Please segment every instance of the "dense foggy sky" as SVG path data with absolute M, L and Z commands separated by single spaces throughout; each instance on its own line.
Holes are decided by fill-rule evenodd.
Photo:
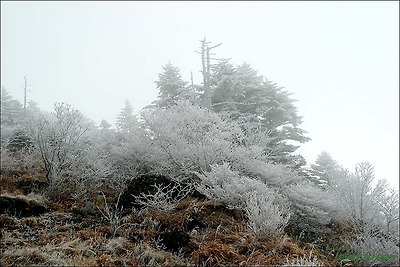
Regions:
M 28 98 L 38 102 L 41 109 L 51 111 L 54 102 L 67 102 L 98 123 L 103 118 L 113 123 L 125 100 L 129 99 L 137 112 L 157 98 L 158 92 L 154 83 L 165 64 L 169 61 L 180 68 L 184 79 L 189 82 L 191 70 L 196 84 L 201 84 L 201 58 L 195 52 L 204 36 L 215 44 L 222 43 L 215 51 L 218 57 L 231 58 L 233 63 L 240 64 L 246 61 L 261 74 L 291 92 L 304 122 L 301 127 L 308 131 L 312 140 L 297 150 L 311 163 L 322 150 L 328 151 L 339 163 L 352 170 L 357 162 L 368 160 L 375 165 L 377 178 L 384 178 L 398 188 L 399 163 L 399 2 L 159 2 L 7 2 L 1 1 L 1 84 L 22 103 L 24 75 L 30 83 Z

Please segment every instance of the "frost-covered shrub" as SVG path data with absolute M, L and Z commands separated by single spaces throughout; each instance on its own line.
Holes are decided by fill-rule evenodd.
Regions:
M 13 158 L 11 154 L 7 149 L 4 145 L 4 148 L 2 145 L 1 150 L 1 169 L 4 171 L 10 171 L 14 169 L 17 165 L 17 161 Z
M 270 163 L 256 158 L 246 157 L 248 158 L 243 157 L 243 159 L 236 161 L 235 170 L 239 170 L 243 173 L 251 177 L 253 177 L 261 181 L 271 187 L 280 187 L 282 188 L 286 186 L 297 182 L 302 179 L 295 173 L 283 165 L 275 164 Z
M 224 163 L 223 165 L 211 165 L 211 171 L 204 174 L 198 174 L 201 182 L 197 186 L 197 190 L 211 199 L 225 204 L 232 208 L 236 208 L 243 209 L 247 214 L 250 225 L 258 237 L 273 234 L 281 233 L 287 224 L 290 217 L 289 207 L 289 203 L 285 198 L 269 188 L 262 182 L 242 175 L 237 171 L 232 170 L 228 163 Z
M 158 149 L 152 145 L 152 141 L 146 136 L 146 132 L 140 128 L 124 136 L 119 133 L 115 133 L 114 141 L 109 145 L 109 160 L 112 167 L 114 177 L 115 176 L 126 177 L 130 179 L 133 179 L 150 171 L 153 165 L 153 161 L 157 157 Z
M 134 196 L 136 203 L 142 206 L 156 209 L 160 211 L 164 211 L 168 212 L 174 209 L 178 203 L 192 192 L 192 186 L 191 184 L 184 186 L 179 184 L 171 185 L 173 184 L 165 185 L 160 185 L 154 184 L 153 186 L 155 190 L 153 194 L 146 194 L 142 192 L 139 196 Z
M 340 211 L 337 204 L 331 194 L 313 185 L 311 182 L 304 181 L 285 187 L 283 193 L 289 200 L 292 204 L 293 215 L 290 220 L 288 228 L 289 232 L 294 235 L 304 235 L 303 237 L 309 240 L 323 239 L 323 234 L 330 232 L 329 225 L 333 219 L 340 220 Z
M 345 170 L 338 171 L 332 181 L 332 185 L 329 190 L 335 197 L 335 201 L 342 209 L 347 218 L 358 225 L 360 222 L 369 223 L 374 223 L 383 224 L 384 219 L 380 216 L 380 212 L 383 211 L 380 202 L 385 195 L 388 188 L 388 183 L 384 180 L 379 180 L 374 184 L 375 180 L 374 169 L 373 165 L 367 162 L 363 162 L 356 165 L 355 173 L 351 173 Z
M 383 228 L 385 231 L 386 235 L 389 235 L 395 238 L 398 243 L 400 238 L 399 233 L 399 191 L 389 188 L 383 196 L 378 200 L 379 209 L 382 215 L 381 223 Z
M 144 125 L 148 137 L 148 141 L 151 152 L 148 159 L 155 170 L 160 173 L 172 177 L 183 177 L 193 172 L 197 172 L 202 173 L 210 170 L 210 165 L 223 163 L 229 156 L 236 137 L 241 135 L 241 131 L 239 126 L 221 118 L 216 114 L 206 109 L 194 105 L 187 101 L 177 101 L 176 105 L 166 108 L 154 108 L 153 110 L 143 113 Z
M 312 250 L 311 250 L 309 255 L 307 256 L 303 256 L 299 257 L 298 254 L 295 259 L 289 260 L 288 256 L 287 259 L 287 264 L 283 265 L 284 266 L 314 266 L 318 267 L 320 266 L 324 266 L 324 265 L 318 262 L 318 259 L 316 255 L 312 256 Z
M 26 130 L 25 130 L 21 128 L 15 131 L 10 139 L 9 143 L 7 147 L 9 150 L 14 151 L 21 151 L 29 149 L 32 145 L 32 141 L 29 135 Z
M 25 138 L 28 140 L 29 138 L 25 133 L 22 126 L 13 126 L 2 124 L 1 127 L 1 168 L 6 171 L 10 171 L 14 170 L 18 166 L 24 166 L 24 158 L 21 162 L 18 156 L 23 156 L 32 150 L 31 146 L 28 149 L 28 142 L 26 148 L 22 144 Z M 18 155 L 13 152 L 17 152 L 16 145 L 19 142 L 21 146 Z
M 248 193 L 253 193 L 257 191 L 262 192 L 268 188 L 261 182 L 245 176 L 241 176 L 238 171 L 233 171 L 228 163 L 225 163 L 221 165 L 211 165 L 211 171 L 203 174 L 197 174 L 201 181 L 197 186 L 197 190 L 208 197 L 208 198 L 225 204 L 233 208 L 243 208 L 246 206 L 247 196 Z
M 12 126 L 4 124 L 1 124 L 1 142 L 4 146 L 6 144 L 8 145 L 14 134 L 17 130 L 21 128 L 20 126 Z
M 274 191 L 269 189 L 265 189 L 261 192 L 251 192 L 247 194 L 246 204 L 245 209 L 247 215 L 249 219 L 249 223 L 257 237 L 267 236 L 273 234 L 280 234 L 284 229 L 287 225 L 290 217 L 289 202 L 283 197 Z
M 9 140 L 4 139 L 1 146 L 1 169 L 5 172 L 11 172 L 17 169 L 24 169 L 30 171 L 28 172 L 34 171 L 36 167 L 40 165 L 40 157 L 37 150 L 34 146 L 30 146 L 22 148 L 18 151 L 14 150 L 15 149 L 10 149 Z
M 115 151 L 122 147 L 119 137 L 120 134 L 110 130 L 106 130 L 92 129 L 88 134 L 87 140 L 88 146 L 83 156 L 83 160 L 85 163 L 84 173 L 93 180 L 94 178 L 99 183 L 107 185 L 116 189 L 119 191 L 124 188 L 128 179 L 129 175 L 126 174 L 124 167 L 128 168 L 135 163 L 126 160 L 126 159 L 121 156 L 128 153 L 122 153 L 122 155 L 116 155 Z
M 140 175 L 140 162 L 144 161 L 142 153 L 137 148 L 144 148 L 145 144 L 143 140 L 142 133 L 137 133 L 137 131 L 130 132 L 129 134 L 123 134 L 107 129 L 97 129 L 93 127 L 87 133 L 81 142 L 80 161 L 75 164 L 72 172 L 70 171 L 71 176 L 70 183 L 73 183 L 75 187 L 74 197 L 79 198 L 86 197 L 90 193 L 95 193 L 102 187 L 106 187 L 111 188 L 117 192 L 121 192 L 125 190 L 130 180 Z M 142 137 L 139 141 L 138 137 Z
M 359 266 L 374 266 L 378 265 L 383 266 L 399 266 L 399 248 L 395 241 L 388 238 L 383 235 L 374 226 L 369 224 L 365 224 L 362 230 L 352 238 L 345 239 L 344 242 L 351 252 L 359 255 L 359 259 L 357 259 L 355 263 Z
M 63 103 L 55 104 L 54 111 L 49 117 L 41 116 L 40 118 L 34 119 L 30 122 L 30 134 L 35 145 L 39 150 L 41 158 L 41 165 L 45 172 L 45 176 L 49 186 L 49 192 L 58 187 L 64 178 L 68 176 L 73 169 L 76 162 L 80 162 L 80 156 L 84 148 L 80 141 L 90 126 L 80 112 Z
M 265 150 L 270 140 L 266 132 L 258 126 L 250 123 L 241 125 L 227 117 L 223 117 L 207 109 L 194 105 L 187 101 L 181 100 L 171 107 L 165 108 L 156 107 L 143 113 L 144 129 L 147 140 L 147 147 L 146 160 L 157 173 L 175 178 L 179 176 L 184 177 L 194 172 L 204 173 L 210 171 L 210 166 L 214 164 L 222 164 L 227 161 L 234 171 L 238 171 L 241 175 L 250 177 L 272 186 L 283 186 L 299 179 L 295 174 L 283 166 L 268 163 L 269 156 Z

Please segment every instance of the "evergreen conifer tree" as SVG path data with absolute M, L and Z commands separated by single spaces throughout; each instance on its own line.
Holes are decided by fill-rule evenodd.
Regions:
M 163 66 L 163 73 L 159 73 L 159 80 L 155 82 L 159 91 L 159 99 L 155 101 L 155 104 L 161 107 L 167 107 L 173 105 L 179 98 L 181 94 L 185 91 L 185 87 L 187 83 L 183 81 L 178 67 L 175 66 L 170 63 L 166 64 L 168 65 Z
M 111 126 L 111 124 L 107 121 L 104 119 L 100 122 L 99 128 L 102 130 L 109 130 Z
M 17 100 L 13 99 L 13 98 L 8 92 L 3 85 L 1 88 L 1 124 L 9 125 L 11 126 L 16 125 L 22 122 L 23 118 L 23 108 L 21 103 Z
M 118 131 L 125 133 L 129 133 L 133 131 L 138 126 L 138 122 L 134 114 L 133 115 L 133 110 L 132 105 L 131 105 L 129 100 L 128 99 L 125 101 L 125 105 L 117 117 L 117 119 L 116 126 Z
M 306 142 L 311 139 L 305 136 L 306 132 L 298 127 L 302 122 L 301 118 L 297 113 L 297 109 L 294 105 L 289 93 L 258 74 L 250 65 L 245 63 L 238 66 L 234 66 L 227 60 L 221 60 L 213 69 L 212 84 L 211 82 L 213 92 L 212 105 L 214 111 L 227 114 L 230 118 L 246 124 L 250 123 L 255 124 L 264 129 L 266 135 L 271 138 L 270 142 L 265 148 L 265 152 L 269 157 L 272 162 L 288 165 L 296 169 L 305 164 L 305 160 L 301 155 L 292 155 L 299 146 L 291 142 L 302 143 Z
M 332 186 L 332 180 L 338 171 L 340 167 L 337 162 L 333 159 L 329 153 L 325 151 L 322 151 L 317 157 L 315 164 L 311 164 L 311 175 L 314 177 L 313 182 L 319 185 L 326 186 Z

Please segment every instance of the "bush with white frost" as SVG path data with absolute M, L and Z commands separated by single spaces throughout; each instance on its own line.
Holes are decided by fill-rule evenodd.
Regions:
M 298 254 L 295 259 L 289 260 L 288 256 L 287 259 L 287 264 L 283 265 L 284 266 L 315 266 L 317 267 L 324 266 L 324 265 L 318 262 L 318 259 L 316 255 L 312 256 L 312 249 L 309 254 L 307 258 L 307 256 L 303 256 L 299 257 Z
M 142 114 L 144 121 L 144 126 L 148 139 L 149 149 L 152 152 L 147 154 L 148 160 L 157 172 L 174 178 L 190 175 L 193 171 L 202 173 L 210 170 L 210 165 L 222 163 L 229 157 L 235 138 L 242 133 L 239 126 L 222 119 L 216 114 L 206 109 L 194 105 L 187 101 L 178 101 L 176 105 L 168 108 L 156 108 Z
M 305 238 L 309 240 L 324 239 L 323 234 L 330 232 L 329 225 L 333 220 L 331 219 L 340 220 L 340 210 L 334 200 L 330 193 L 316 187 L 311 182 L 305 181 L 304 181 L 288 186 L 283 189 L 283 194 L 288 197 L 289 201 L 292 203 L 292 209 L 293 213 L 287 229 L 291 234 L 296 236 L 304 232 L 305 234 Z
M 254 178 L 272 187 L 279 187 L 283 188 L 291 184 L 299 182 L 301 179 L 301 177 L 286 167 L 282 165 L 273 164 L 259 159 L 259 158 L 244 157 L 241 159 L 236 155 L 237 160 L 234 163 L 234 169 L 239 171 L 244 174 Z
M 290 218 L 289 203 L 285 198 L 275 191 L 269 188 L 262 182 L 245 176 L 241 176 L 238 171 L 233 171 L 228 163 L 224 163 L 223 165 L 211 165 L 211 171 L 204 174 L 197 174 L 201 181 L 197 186 L 197 190 L 211 199 L 225 204 L 229 207 L 243 209 L 246 213 L 248 217 L 250 226 L 253 230 L 257 237 L 260 237 L 272 234 L 278 234 L 282 232 L 286 226 Z
M 17 165 L 17 161 L 13 158 L 11 154 L 8 150 L 6 146 L 2 144 L 1 151 L 1 158 L 0 156 L 1 164 L 1 169 L 4 171 L 8 172 L 14 170 Z
M 290 206 L 288 201 L 283 197 L 274 191 L 269 189 L 264 189 L 263 192 L 256 192 L 248 193 L 247 196 L 245 210 L 248 217 L 250 225 L 257 237 L 267 236 L 273 234 L 281 234 L 287 225 L 290 218 Z
M 112 167 L 113 173 L 114 176 L 125 177 L 131 179 L 133 179 L 148 172 L 153 164 L 153 159 L 157 162 L 155 158 L 158 156 L 156 147 L 152 145 L 152 141 L 146 136 L 146 132 L 139 128 L 128 135 L 123 136 L 119 133 L 115 133 L 115 140 L 110 143 L 109 154 L 109 162 Z
M 261 182 L 245 176 L 241 176 L 238 171 L 233 171 L 228 163 L 225 163 L 221 165 L 211 165 L 211 172 L 206 172 L 203 174 L 197 173 L 198 176 L 201 182 L 197 186 L 197 190 L 208 197 L 210 199 L 223 203 L 232 208 L 243 208 L 246 206 L 247 194 L 253 192 L 267 190 L 266 186 Z
M 399 248 L 395 241 L 382 234 L 376 226 L 369 224 L 365 224 L 362 230 L 357 233 L 353 238 L 346 238 L 344 242 L 351 252 L 358 254 L 360 258 L 356 260 L 357 266 L 374 266 L 378 265 L 387 266 L 399 266 Z
M 175 185 L 170 184 L 165 186 L 161 185 L 154 184 L 155 192 L 154 194 L 146 194 L 142 192 L 139 196 L 134 196 L 136 203 L 145 207 L 153 208 L 164 212 L 168 212 L 174 209 L 180 201 L 189 195 L 192 191 L 192 185 L 190 184 L 183 186 L 179 184 Z
M 81 155 L 84 150 L 83 144 L 80 142 L 90 126 L 86 121 L 83 115 L 78 111 L 74 109 L 69 105 L 62 103 L 56 103 L 54 107 L 54 112 L 48 117 L 43 116 L 30 122 L 30 132 L 32 139 L 40 154 L 41 158 L 41 165 L 45 172 L 46 179 L 49 184 L 49 192 L 51 192 L 59 186 L 63 178 L 71 174 L 77 162 L 80 162 Z

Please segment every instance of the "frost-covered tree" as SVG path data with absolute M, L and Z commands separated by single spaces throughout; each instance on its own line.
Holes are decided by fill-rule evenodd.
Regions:
M 210 62 L 215 59 L 214 58 L 210 56 L 214 54 L 209 52 L 222 44 L 215 45 L 211 45 L 211 42 L 207 42 L 205 36 L 204 39 L 199 41 L 201 42 L 200 51 L 196 51 L 197 53 L 201 55 L 202 68 L 200 72 L 202 73 L 203 79 L 202 86 L 200 87 L 202 92 L 201 98 L 202 102 L 201 105 L 206 108 L 210 110 L 212 109 L 212 100 L 211 73 L 211 69 L 214 65 Z
M 336 200 L 334 195 L 321 189 L 314 184 L 307 180 L 303 180 L 284 187 L 283 193 L 290 201 L 292 205 L 292 216 L 289 223 L 288 232 L 296 236 L 300 235 L 301 236 L 308 240 L 324 240 L 324 234 L 331 232 L 330 224 L 335 220 L 341 221 L 341 211 L 335 202 Z
M 254 123 L 259 125 L 263 128 L 265 133 L 270 139 L 269 143 L 264 148 L 271 161 L 291 166 L 297 168 L 305 164 L 304 160 L 301 156 L 292 154 L 299 146 L 295 144 L 303 143 L 311 139 L 305 136 L 306 132 L 298 126 L 302 123 L 301 118 L 297 113 L 297 109 L 293 104 L 295 100 L 291 98 L 289 93 L 261 76 L 249 65 L 245 63 L 238 66 L 234 66 L 227 60 L 223 60 L 213 68 L 212 83 L 213 94 L 212 101 L 213 110 L 219 113 L 227 114 L 231 118 L 243 124 Z
M 129 100 L 127 99 L 124 106 L 121 111 L 117 117 L 117 121 L 116 124 L 117 130 L 123 133 L 129 133 L 133 131 L 138 127 L 138 123 L 136 117 L 133 113 L 133 109 L 131 104 Z
M 355 181 L 357 186 L 355 193 L 357 194 L 355 204 L 356 202 L 358 211 L 356 213 L 360 220 L 365 221 L 372 220 L 372 214 L 369 214 L 368 211 L 376 209 L 378 200 L 384 193 L 386 189 L 387 185 L 384 180 L 379 180 L 376 186 L 372 186 L 375 178 L 374 167 L 371 163 L 367 162 L 363 162 L 356 165 L 355 176 Z
M 10 110 L 11 108 L 11 103 L 12 97 L 8 92 L 4 86 L 2 86 L 1 89 L 1 124 L 9 124 L 11 120 Z
M 22 105 L 19 101 L 14 99 L 7 91 L 3 85 L 1 91 L 1 141 L 3 145 L 7 144 L 7 148 L 13 151 L 15 151 L 28 148 L 31 143 L 29 137 L 27 136 L 25 126 L 26 128 L 24 112 Z
M 338 173 L 332 181 L 332 185 L 328 188 L 327 193 L 333 192 L 335 198 L 333 202 L 342 210 L 344 217 L 343 221 L 352 226 L 353 235 L 344 237 L 343 241 L 350 250 L 349 253 L 355 253 L 366 256 L 354 262 L 358 265 L 367 266 L 374 266 L 380 264 L 387 266 L 391 265 L 398 266 L 398 258 L 393 258 L 394 261 L 382 260 L 372 255 L 393 255 L 398 253 L 398 198 L 394 191 L 388 190 L 388 185 L 386 180 L 381 180 L 375 181 L 374 168 L 372 164 L 368 162 L 357 163 L 354 173 L 343 171 Z M 366 260 L 367 256 L 371 259 Z
M 7 125 L 11 126 L 19 124 L 22 122 L 24 113 L 23 110 L 22 104 L 17 100 L 13 99 L 13 98 L 8 92 L 3 85 L 1 88 L 1 124 Z
M 100 122 L 99 127 L 101 130 L 109 130 L 111 128 L 111 124 L 107 121 L 104 119 Z
M 335 178 L 332 182 L 330 189 L 336 196 L 336 201 L 343 209 L 349 219 L 357 225 L 361 227 L 364 223 L 379 223 L 379 218 L 377 215 L 379 211 L 378 201 L 384 194 L 387 189 L 387 182 L 384 180 L 378 180 L 375 184 L 375 180 L 374 168 L 372 164 L 368 162 L 357 163 L 354 174 L 344 170 L 336 173 Z
M 96 127 L 91 127 L 87 133 L 82 143 L 84 144 L 83 149 L 80 154 L 80 163 L 76 166 L 78 174 L 73 180 L 78 191 L 73 195 L 77 196 L 81 195 L 83 198 L 84 192 L 94 192 L 97 187 L 106 186 L 119 190 L 125 187 L 125 183 L 124 185 L 125 178 L 119 175 L 118 171 L 113 164 L 113 148 L 119 145 L 118 138 L 118 134 L 114 131 L 104 129 L 100 129 Z M 129 164 L 126 161 L 125 164 Z
M 228 60 L 223 60 L 213 68 L 212 83 L 213 91 L 212 102 L 213 110 L 217 112 L 223 111 L 228 112 L 231 118 L 238 119 L 242 117 L 249 118 L 249 117 L 255 121 L 259 122 L 257 108 L 261 107 L 263 99 L 260 99 L 261 87 L 263 77 L 258 75 L 258 73 L 247 64 L 237 66 L 233 66 Z
M 110 137 L 103 141 L 109 147 L 110 155 L 109 160 L 112 166 L 113 172 L 116 176 L 123 178 L 124 176 L 128 179 L 137 177 L 143 174 L 148 174 L 153 169 L 157 169 L 156 164 L 158 163 L 156 158 L 158 157 L 157 150 L 152 144 L 151 139 L 146 136 L 146 132 L 139 127 L 139 128 L 123 138 L 119 135 L 115 134 L 111 131 L 107 131 L 106 133 L 101 135 L 103 140 L 106 135 Z M 161 154 L 159 159 L 162 159 Z
M 311 164 L 311 173 L 314 179 L 313 180 L 315 183 L 323 187 L 332 185 L 332 181 L 331 181 L 337 173 L 340 167 L 338 164 L 327 151 L 322 151 L 317 157 L 315 164 Z
M 387 190 L 387 192 L 379 199 L 378 203 L 380 208 L 381 213 L 383 214 L 385 231 L 387 235 L 396 234 L 398 238 L 399 228 L 399 192 L 391 188 Z
M 162 107 L 167 107 L 175 104 L 176 102 L 184 92 L 187 83 L 183 81 L 178 67 L 175 66 L 170 63 L 166 64 L 168 65 L 163 66 L 163 72 L 159 74 L 159 79 L 155 82 L 159 91 L 159 99 L 154 102 L 157 106 Z
M 30 122 L 30 130 L 32 138 L 41 156 L 42 168 L 44 169 L 46 179 L 49 185 L 49 191 L 50 193 L 58 186 L 62 179 L 72 168 L 76 162 L 79 162 L 79 157 L 83 149 L 83 145 L 79 142 L 90 127 L 90 126 L 85 120 L 84 116 L 78 111 L 74 109 L 69 105 L 64 103 L 55 103 L 54 110 L 49 117 L 42 116 Z
M 26 109 L 27 113 L 28 116 L 31 117 L 39 116 L 41 112 L 40 108 L 38 107 L 38 103 L 32 100 L 31 100 L 27 102 L 29 103 L 28 104 Z

